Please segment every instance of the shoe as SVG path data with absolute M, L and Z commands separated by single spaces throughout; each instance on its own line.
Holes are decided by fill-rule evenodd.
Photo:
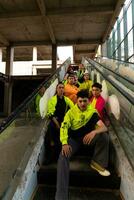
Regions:
M 90 166 L 91 168 L 97 171 L 100 175 L 105 176 L 110 176 L 110 172 L 104 168 L 99 165 L 99 164 L 92 160 Z

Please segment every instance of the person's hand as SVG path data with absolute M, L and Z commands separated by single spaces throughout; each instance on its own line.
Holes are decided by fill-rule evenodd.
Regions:
M 85 135 L 83 139 L 83 143 L 89 145 L 94 137 L 95 137 L 96 134 L 95 131 L 91 131 L 91 132 Z
M 64 145 L 62 145 L 62 155 L 67 156 L 65 157 L 69 157 L 71 155 L 72 151 L 72 147 L 70 145 L 66 144 Z
M 60 129 L 60 125 L 58 121 L 54 116 L 52 119 L 55 124 L 57 129 Z

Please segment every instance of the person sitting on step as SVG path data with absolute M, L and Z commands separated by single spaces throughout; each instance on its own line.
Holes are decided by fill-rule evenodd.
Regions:
M 105 107 L 106 103 L 104 99 L 101 95 L 102 90 L 102 86 L 101 84 L 96 82 L 96 84 L 95 82 L 92 86 L 92 95 L 90 99 L 89 100 L 93 107 L 97 110 L 100 117 L 103 122 L 104 122 L 105 114 Z
M 109 138 L 107 132 L 107 128 L 104 124 L 100 119 L 96 110 L 89 103 L 89 94 L 87 90 L 82 90 L 77 93 L 77 104 L 67 112 L 61 125 L 60 132 L 60 139 L 62 144 L 62 148 L 61 152 L 59 156 L 57 168 L 57 180 L 55 200 L 68 200 L 69 173 L 69 161 L 72 155 L 77 152 L 81 145 L 90 145 L 94 147 L 94 149 L 91 163 L 90 164 L 91 168 L 97 171 L 100 175 L 105 176 L 110 176 L 110 172 L 105 168 L 108 166 L 109 144 Z
M 48 106 L 47 117 L 49 117 L 50 121 L 48 128 L 48 130 L 45 136 L 45 159 L 44 163 L 47 164 L 53 159 L 57 160 L 61 149 L 60 136 L 60 129 L 61 123 L 63 120 L 65 114 L 68 110 L 74 106 L 73 102 L 68 98 L 69 97 L 64 96 L 64 87 L 63 83 L 60 82 L 57 86 L 56 89 L 56 95 L 51 98 L 48 103 Z M 53 145 L 53 149 L 52 147 L 51 145 Z M 53 150 L 54 152 L 54 153 L 52 152 Z

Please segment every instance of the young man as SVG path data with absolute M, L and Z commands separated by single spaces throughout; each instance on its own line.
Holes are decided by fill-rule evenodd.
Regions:
M 41 117 L 40 112 L 39 105 L 41 97 L 44 95 L 45 91 L 45 87 L 43 86 L 39 91 L 36 97 L 35 102 L 36 109 L 36 113 L 38 117 Z
M 65 95 L 66 96 L 72 100 L 74 104 L 76 103 L 77 99 L 77 92 L 80 90 L 73 84 L 75 83 L 75 79 L 74 74 L 69 74 L 68 78 L 67 79 L 67 84 L 65 84 L 65 89 L 64 87 Z
M 79 64 L 79 68 L 77 72 L 78 81 L 81 83 L 84 81 L 83 76 L 84 76 L 85 68 L 83 64 L 81 64 L 83 63 Z
M 87 69 L 84 73 L 83 79 L 84 79 L 82 83 L 81 83 L 79 88 L 80 90 L 85 89 L 87 89 L 89 92 L 90 93 L 92 89 L 92 84 L 93 86 L 92 80 L 90 80 L 90 78 L 88 70 Z
M 109 176 L 110 172 L 109 171 L 105 169 L 107 167 L 108 163 L 109 143 L 109 139 L 107 133 L 106 134 L 107 129 L 103 122 L 100 119 L 96 111 L 89 103 L 88 97 L 89 93 L 85 90 L 82 90 L 77 93 L 77 104 L 67 112 L 61 125 L 60 132 L 60 138 L 62 145 L 62 149 L 59 157 L 57 169 L 57 188 L 56 193 L 55 200 L 68 200 L 68 196 L 69 174 L 69 161 L 71 156 L 78 150 L 81 145 L 91 145 L 95 146 L 92 159 L 90 166 L 94 169 L 100 174 L 104 176 Z
M 90 102 L 94 108 L 98 111 L 99 115 L 103 122 L 104 120 L 104 110 L 106 102 L 105 101 L 101 95 L 102 90 L 102 86 L 101 84 L 96 82 L 96 84 L 95 82 L 92 86 L 92 98 L 91 96 Z
M 74 106 L 73 102 L 67 97 L 64 96 L 64 87 L 63 83 L 59 83 L 56 88 L 56 95 L 51 98 L 48 103 L 48 107 L 47 116 L 49 117 L 50 121 L 50 123 L 48 127 L 48 130 L 45 137 L 45 143 L 46 157 L 45 164 L 49 164 L 49 163 L 53 158 L 51 158 L 51 156 L 55 156 L 55 160 L 56 159 L 57 159 L 61 149 L 60 136 L 60 127 L 66 112 L 71 108 Z M 52 152 L 51 142 L 53 142 L 54 150 L 55 155 L 50 155 L 53 153 Z

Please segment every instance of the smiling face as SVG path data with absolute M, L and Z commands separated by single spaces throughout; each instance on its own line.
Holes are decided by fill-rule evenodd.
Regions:
M 78 96 L 77 103 L 77 104 L 79 108 L 81 111 L 85 111 L 86 110 L 89 103 L 89 102 L 88 98 L 84 97 L 85 98 L 79 97 Z

